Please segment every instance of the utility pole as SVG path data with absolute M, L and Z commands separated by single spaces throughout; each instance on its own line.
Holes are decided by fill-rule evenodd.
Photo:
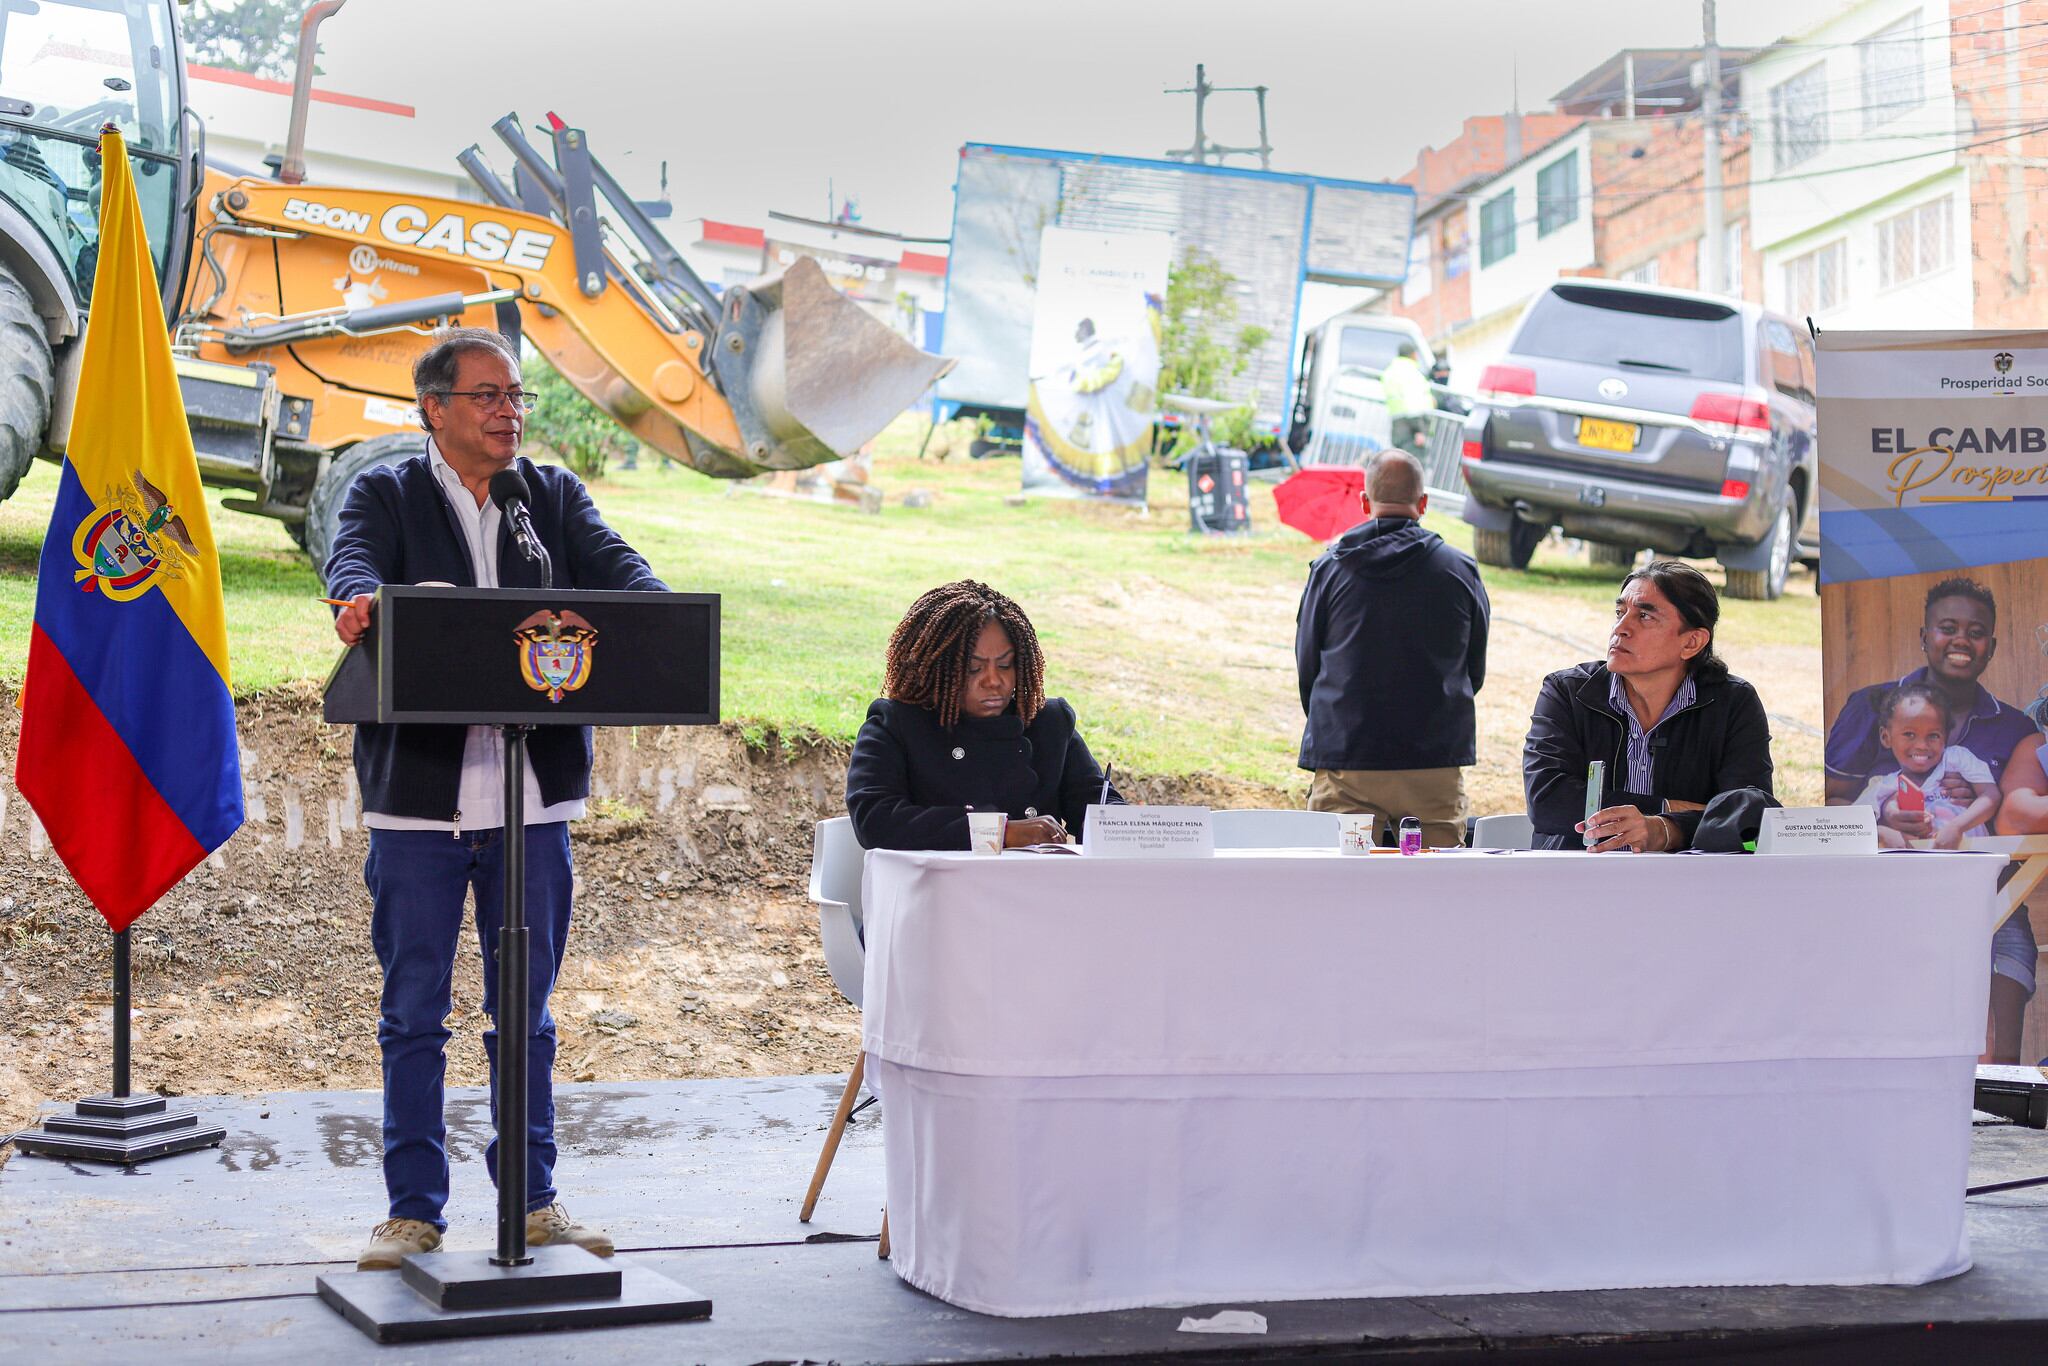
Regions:
M 1703 64 L 1706 78 L 1702 101 L 1704 166 L 1703 170 L 1704 226 L 1705 241 L 1701 258 L 1708 278 L 1700 283 L 1703 290 L 1716 293 L 1727 292 L 1728 269 L 1725 257 L 1726 241 L 1722 184 L 1721 129 L 1721 68 L 1716 32 L 1716 0 L 1703 0 Z
M 1231 155 L 1258 155 L 1262 170 L 1269 170 L 1272 150 L 1268 137 L 1266 110 L 1267 87 L 1216 87 L 1207 82 L 1205 64 L 1198 64 L 1194 87 L 1166 90 L 1168 94 L 1192 93 L 1195 97 L 1195 131 L 1193 144 L 1188 148 L 1171 150 L 1165 154 L 1169 159 L 1207 165 L 1213 160 L 1218 164 Z M 1254 93 L 1257 100 L 1260 142 L 1257 146 L 1243 147 L 1224 146 L 1209 141 L 1205 129 L 1205 107 L 1208 96 L 1217 93 Z

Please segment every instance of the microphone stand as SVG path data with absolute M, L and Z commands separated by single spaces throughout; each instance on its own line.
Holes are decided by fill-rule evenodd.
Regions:
M 498 957 L 499 982 L 497 1020 L 499 1062 L 496 1171 L 499 1196 L 497 1249 L 490 1262 L 499 1268 L 531 1265 L 525 1237 L 529 1027 L 529 933 L 525 923 L 524 790 L 530 725 L 508 724 L 499 726 L 504 744 L 504 820 L 503 895 Z M 552 590 L 552 560 L 534 530 L 525 502 L 513 498 L 504 509 L 515 540 L 527 557 L 539 566 L 543 590 Z
M 542 590 L 551 590 L 553 586 L 553 570 L 551 557 L 534 530 L 525 503 L 515 499 L 506 504 L 506 515 L 511 525 L 515 541 L 527 558 L 539 566 Z

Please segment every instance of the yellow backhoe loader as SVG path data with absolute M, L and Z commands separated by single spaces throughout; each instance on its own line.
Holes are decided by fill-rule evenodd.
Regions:
M 806 467 L 855 452 L 951 365 L 917 349 L 837 293 L 810 260 L 719 293 L 708 288 L 592 154 L 582 131 L 552 119 L 545 156 L 509 114 L 493 126 L 514 164 L 502 178 L 474 145 L 459 157 L 485 203 L 304 182 L 303 141 L 316 29 L 346 0 L 321 0 L 305 14 L 287 148 L 274 178 L 206 164 L 203 125 L 186 106 L 184 66 L 170 0 L 0 0 L 0 499 L 11 493 L 33 455 L 61 458 L 72 424 L 77 365 L 97 250 L 98 126 L 110 118 L 127 134 L 202 473 L 208 482 L 247 491 L 227 505 L 282 520 L 323 565 L 346 487 L 363 468 L 410 457 L 425 447 L 413 408 L 411 365 L 438 325 L 491 326 L 534 345 L 576 388 L 646 444 L 704 474 L 727 479 Z

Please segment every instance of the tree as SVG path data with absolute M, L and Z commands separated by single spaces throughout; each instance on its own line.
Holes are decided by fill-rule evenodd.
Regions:
M 607 414 L 595 406 L 539 355 L 529 355 L 523 367 L 523 384 L 538 395 L 537 405 L 527 421 L 527 435 L 550 451 L 583 480 L 592 480 L 602 476 L 609 460 L 637 449 L 637 443 Z
M 289 0 L 203 0 L 189 9 L 182 24 L 188 58 L 195 63 L 225 68 L 277 80 L 288 80 L 294 75 L 298 34 L 304 7 Z
M 1162 315 L 1160 393 L 1176 392 L 1203 398 L 1222 398 L 1225 383 L 1245 371 L 1253 354 L 1271 338 L 1270 329 L 1256 325 L 1236 326 L 1239 311 L 1233 288 L 1237 277 L 1197 247 L 1189 246 L 1170 268 Z M 1221 444 L 1243 446 L 1254 438 L 1252 404 L 1212 419 L 1211 432 Z M 1173 446 L 1177 456 L 1194 444 L 1191 424 L 1183 424 Z

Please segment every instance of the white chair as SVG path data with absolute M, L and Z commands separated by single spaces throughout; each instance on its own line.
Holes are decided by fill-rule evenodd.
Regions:
M 808 895 L 818 912 L 820 938 L 829 972 L 842 995 L 857 1007 L 862 1005 L 864 962 L 862 938 L 861 893 L 864 851 L 855 837 L 849 817 L 840 816 L 816 823 Z M 800 1212 L 800 1222 L 809 1222 L 864 1080 L 864 1053 L 858 1055 L 835 1113 Z
M 1229 809 L 1212 811 L 1213 847 L 1221 849 L 1274 848 L 1318 848 L 1334 850 L 1338 844 L 1339 816 L 1332 812 L 1286 809 Z
M 855 838 L 849 817 L 840 816 L 816 823 L 808 895 L 818 912 L 821 941 L 830 975 L 843 996 L 858 1008 L 862 1003 L 864 956 L 861 935 L 863 924 L 861 897 L 864 851 Z
M 1476 849 L 1527 849 L 1533 846 L 1533 823 L 1525 813 L 1509 813 L 1476 817 L 1472 824 L 1472 847 Z

